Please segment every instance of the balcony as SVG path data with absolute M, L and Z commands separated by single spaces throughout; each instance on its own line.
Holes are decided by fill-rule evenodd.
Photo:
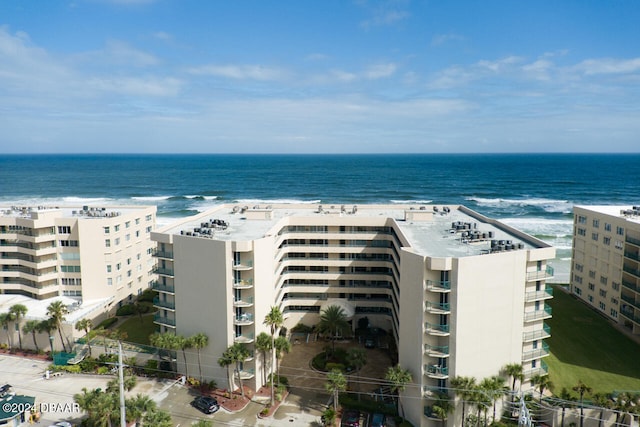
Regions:
M 527 272 L 526 279 L 527 281 L 531 281 L 546 280 L 552 278 L 554 275 L 554 269 L 550 266 L 546 266 L 546 270 L 540 270 L 531 272 Z
M 633 238 L 628 236 L 627 235 L 625 241 L 628 243 L 630 243 L 637 246 L 640 246 L 640 239 Z
M 157 291 L 166 293 L 175 294 L 175 289 L 174 285 L 170 285 L 161 283 L 156 281 L 154 281 L 151 287 L 152 289 Z
M 253 265 L 252 261 L 247 261 L 243 262 L 241 261 L 239 262 L 234 262 L 233 267 L 234 270 L 241 271 L 245 271 L 253 269 Z
M 625 251 L 624 254 L 625 257 L 631 259 L 635 261 L 640 261 L 640 254 L 636 252 Z
M 449 346 L 435 346 L 427 344 L 425 344 L 424 347 L 425 353 L 430 357 L 434 357 L 439 358 L 448 357 L 449 355 Z
M 251 313 L 243 313 L 240 315 L 235 317 L 234 320 L 234 325 L 246 326 L 254 323 L 253 316 Z
M 236 289 L 249 289 L 253 287 L 252 280 L 244 280 L 240 279 L 242 280 L 235 280 L 233 284 L 233 288 Z
M 255 371 L 252 367 L 251 369 L 244 369 L 238 372 L 241 379 L 245 380 L 252 379 L 255 375 Z
M 535 321 L 543 319 L 552 318 L 552 311 L 551 307 L 545 305 L 543 309 L 537 310 L 530 312 L 526 312 L 524 315 L 524 321 L 527 322 Z
M 153 257 L 169 259 L 173 259 L 173 252 L 171 251 L 161 251 L 157 249 L 155 249 L 152 253 L 152 255 Z
M 630 320 L 638 324 L 640 324 L 640 316 L 634 315 L 633 311 L 631 309 L 624 307 L 622 307 L 620 311 L 620 315 L 621 314 Z
M 157 315 L 154 315 L 154 323 L 164 325 L 175 329 L 176 325 L 175 319 L 170 318 L 163 316 L 159 314 L 155 314 Z
M 548 373 L 548 368 L 547 364 L 543 361 L 541 361 L 539 366 L 538 367 L 523 371 L 524 379 L 528 379 L 536 375 L 547 375 Z
M 234 307 L 248 307 L 253 306 L 253 297 L 246 297 L 244 298 L 238 298 L 234 299 Z
M 523 362 L 529 361 L 540 358 L 545 357 L 549 355 L 549 348 L 548 344 L 544 343 L 543 343 L 541 348 L 533 349 L 529 351 L 524 352 L 522 358 Z
M 623 271 L 632 275 L 636 277 L 636 278 L 640 278 L 640 270 L 625 265 L 624 267 L 623 265 Z
M 236 343 L 242 343 L 246 344 L 251 343 L 254 341 L 254 335 L 255 334 L 251 333 L 250 334 L 246 334 L 236 335 L 234 339 L 235 344 Z
M 153 270 L 154 273 L 161 275 L 173 277 L 174 276 L 174 272 L 173 269 L 169 268 L 156 266 Z
M 551 328 L 547 324 L 543 324 L 543 328 L 540 330 L 532 331 L 523 333 L 523 342 L 530 342 L 536 340 L 548 338 L 551 336 Z
M 640 292 L 640 286 L 637 285 L 623 278 L 622 280 L 622 284 L 623 286 L 636 292 Z
M 426 310 L 428 313 L 435 314 L 449 314 L 450 312 L 450 304 L 448 303 L 438 303 L 426 302 Z
M 170 310 L 175 311 L 175 302 L 165 301 L 167 300 L 162 300 L 161 301 L 159 297 L 157 297 L 153 299 L 153 305 L 157 307 Z
M 543 290 L 528 292 L 525 295 L 525 302 L 530 302 L 548 299 L 553 298 L 553 289 L 552 287 L 548 287 Z
M 633 297 L 628 296 L 624 294 L 620 294 L 622 295 L 620 296 L 622 300 L 630 304 L 635 307 L 635 308 L 640 310 L 640 302 L 637 302 L 635 298 Z
M 429 378 L 438 379 L 444 379 L 448 378 L 448 367 L 444 367 L 437 365 L 424 365 L 425 373 Z
M 438 281 L 426 280 L 426 289 L 433 292 L 439 292 L 443 293 L 450 292 L 451 288 L 451 286 L 450 281 Z
M 425 324 L 426 333 L 430 335 L 437 336 L 449 336 L 450 334 L 449 329 L 449 325 L 447 324 L 435 324 L 427 322 Z
M 426 417 L 433 420 L 437 420 L 441 422 L 442 422 L 441 418 L 439 416 L 438 417 L 434 411 L 432 406 L 424 406 L 424 413 L 425 417 Z

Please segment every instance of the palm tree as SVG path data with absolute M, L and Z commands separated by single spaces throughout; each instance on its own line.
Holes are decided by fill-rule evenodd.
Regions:
M 188 366 L 186 354 L 186 350 L 192 348 L 193 346 L 190 338 L 179 335 L 176 335 L 175 337 L 177 347 L 182 351 L 184 361 L 185 369 L 185 377 L 189 379 L 188 370 Z
M 219 366 L 227 369 L 227 375 L 229 391 L 232 392 L 234 387 L 233 382 L 231 371 L 231 367 L 234 362 L 232 359 L 231 354 L 226 350 L 221 357 L 217 361 Z
M 141 422 L 143 418 L 147 414 L 156 410 L 157 406 L 156 402 L 148 396 L 141 394 L 137 394 L 134 398 L 126 399 L 128 419 L 130 417 L 136 421 L 136 426 L 142 426 Z
M 62 322 L 67 319 L 64 318 L 68 313 L 68 309 L 63 303 L 63 302 L 58 300 L 51 303 L 47 308 L 47 315 L 55 326 L 59 333 L 63 349 L 63 351 L 67 351 L 64 341 L 62 333 Z
M 599 427 L 602 427 L 605 411 L 607 409 L 611 409 L 613 405 L 613 402 L 609 394 L 601 393 L 594 393 L 592 396 L 592 400 L 594 405 L 600 407 Z
M 462 427 L 464 427 L 466 420 L 466 402 L 470 399 L 472 394 L 477 386 L 476 383 L 476 379 L 472 377 L 457 376 L 451 379 L 450 383 L 456 394 L 462 401 Z
M 406 385 L 412 382 L 412 377 L 411 373 L 407 369 L 402 368 L 399 364 L 393 367 L 389 367 L 386 373 L 385 378 L 391 385 L 391 391 L 398 394 L 398 402 L 400 409 L 401 414 L 404 419 L 404 413 L 403 408 L 400 397 L 400 392 L 406 390 Z
M 359 372 L 362 367 L 366 365 L 367 361 L 367 355 L 365 350 L 361 348 L 352 348 L 347 351 L 346 359 L 349 365 L 353 366 L 356 372 L 357 381 L 358 387 L 358 391 L 360 390 L 359 376 Z M 358 400 L 360 400 L 361 396 L 359 392 L 358 395 Z
M 190 338 L 193 348 L 195 348 L 197 352 L 200 381 L 202 384 L 203 380 L 201 365 L 201 355 L 200 350 L 204 348 L 208 345 L 208 340 L 209 340 L 207 335 L 203 333 L 199 333 L 194 335 Z
M 37 320 L 28 320 L 24 325 L 22 329 L 22 332 L 26 334 L 31 334 L 32 336 L 36 352 L 39 352 L 39 348 L 37 342 L 37 338 L 36 334 L 41 331 L 40 330 L 40 322 Z
M 432 405 L 431 409 L 433 415 L 441 420 L 444 427 L 449 413 L 451 413 L 454 408 L 455 407 L 451 404 L 449 396 L 445 394 L 438 394 L 436 402 Z
M 544 391 L 544 390 L 552 387 L 552 383 L 548 375 L 541 375 L 537 374 L 537 375 L 532 376 L 530 380 L 532 385 L 537 386 L 540 393 L 540 398 L 539 400 L 541 403 Z
M 267 383 L 267 358 L 266 353 L 272 349 L 272 341 L 270 336 L 265 332 L 261 332 L 257 337 L 255 346 L 256 350 L 260 351 L 262 358 L 263 363 L 262 370 L 262 383 L 265 384 Z
M 274 377 L 273 379 L 274 372 L 273 372 L 275 365 L 275 335 L 279 328 L 283 325 L 284 321 L 283 313 L 278 306 L 272 306 L 269 313 L 266 316 L 263 322 L 264 325 L 270 327 L 272 349 L 271 362 L 271 404 L 273 405 L 275 400 L 274 391 Z
M 505 382 L 504 378 L 497 376 L 491 376 L 493 377 L 486 378 L 481 381 L 479 388 L 486 394 L 490 401 L 493 407 L 493 421 L 497 421 L 496 418 L 496 401 L 509 390 L 505 387 Z
M 339 399 L 339 392 L 346 390 L 347 383 L 346 379 L 341 371 L 337 369 L 333 369 L 332 371 L 327 374 L 327 383 L 325 383 L 325 389 L 333 395 L 333 400 L 334 410 L 337 414 L 337 407 Z
M 615 426 L 621 426 L 626 416 L 636 409 L 639 403 L 640 395 L 627 392 L 621 392 L 615 397 L 613 408 L 616 412 L 616 417 Z
M 522 365 L 519 363 L 513 363 L 511 364 L 507 364 L 503 369 L 508 376 L 512 378 L 511 397 L 511 403 L 512 413 L 515 406 L 515 387 L 517 379 L 522 382 L 524 378 Z
M 169 353 L 170 358 L 173 362 L 173 357 L 172 352 L 180 348 L 179 346 L 178 337 L 174 333 L 168 332 L 163 333 L 154 333 L 149 336 L 150 341 L 151 345 Z
M 218 363 L 221 367 L 227 367 L 229 370 L 231 365 L 235 365 L 234 371 L 240 387 L 242 397 L 244 398 L 244 390 L 241 373 L 241 367 L 243 362 L 250 356 L 250 352 L 244 344 L 240 343 L 235 343 L 227 348 L 224 352 L 221 358 L 219 358 Z M 230 377 L 229 384 L 232 389 L 232 382 Z
M 6 312 L 8 313 L 1 313 L 0 316 L 0 324 L 6 331 L 8 341 L 8 345 L 10 349 L 12 346 L 11 337 L 9 327 L 9 325 L 13 322 L 14 318 L 13 314 L 10 312 Z
M 281 360 L 285 353 L 288 354 L 291 350 L 291 343 L 286 337 L 280 336 L 275 340 L 277 366 L 276 367 L 276 376 L 278 379 L 279 384 L 279 371 Z
M 9 311 L 13 316 L 14 321 L 16 322 L 18 326 L 17 328 L 19 340 L 19 348 L 22 352 L 22 342 L 20 324 L 21 319 L 26 315 L 28 309 L 25 305 L 21 304 L 15 304 L 10 307 Z
M 169 413 L 163 410 L 156 409 L 145 414 L 143 419 L 144 425 L 147 425 L 155 427 L 173 427 L 173 423 L 171 417 Z
M 38 324 L 38 332 L 42 333 L 46 331 L 47 337 L 51 339 L 49 340 L 51 348 L 50 347 L 51 357 L 53 357 L 53 351 L 54 353 L 53 344 L 53 339 L 51 334 L 55 331 L 56 328 L 51 319 L 44 319 L 46 320 L 41 320 Z
M 583 399 L 585 394 L 589 394 L 592 392 L 592 388 L 583 383 L 580 379 L 577 385 L 571 388 L 578 393 L 580 401 L 580 427 L 583 427 L 584 423 L 583 412 Z
M 92 320 L 84 318 L 77 321 L 75 325 L 75 329 L 79 331 L 85 331 L 85 337 L 88 348 L 89 355 L 90 357 L 92 353 L 91 344 L 91 337 L 90 333 L 93 326 Z
M 340 306 L 332 305 L 325 308 L 321 314 L 318 329 L 323 332 L 328 332 L 331 336 L 333 344 L 332 347 L 332 351 L 335 351 L 335 339 L 338 335 L 349 327 L 347 320 L 347 317 L 343 309 Z
M 571 407 L 573 405 L 569 402 L 575 398 L 570 394 L 570 393 L 565 386 L 561 391 L 559 396 L 558 396 L 560 400 L 560 405 L 562 409 L 561 422 L 561 427 L 564 427 L 565 414 L 566 410 L 567 407 Z

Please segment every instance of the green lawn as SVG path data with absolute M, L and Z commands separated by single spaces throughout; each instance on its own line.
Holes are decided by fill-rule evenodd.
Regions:
M 550 378 L 554 385 L 553 390 L 557 395 L 564 386 L 569 390 L 581 380 L 596 392 L 611 392 L 615 390 L 640 390 L 640 364 L 638 360 L 640 353 L 640 345 L 625 335 L 613 326 L 603 317 L 556 286 L 554 290 L 554 298 L 548 303 L 553 309 L 553 318 L 547 321 L 551 328 L 551 337 L 547 341 L 550 347 L 551 355 L 545 359 L 549 366 Z
M 127 337 L 125 341 L 146 345 L 150 345 L 149 336 L 157 330 L 157 326 L 153 322 L 153 314 L 142 316 L 142 323 L 139 316 L 132 316 L 123 323 L 118 329 L 119 330 L 127 333 Z

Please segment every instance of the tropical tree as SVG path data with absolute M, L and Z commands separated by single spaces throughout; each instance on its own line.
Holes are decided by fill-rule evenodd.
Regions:
M 594 393 L 592 396 L 592 401 L 594 405 L 600 408 L 599 427 L 602 427 L 604 418 L 605 410 L 613 408 L 613 401 L 610 395 L 603 393 Z
M 218 360 L 217 362 L 219 366 L 227 369 L 227 374 L 228 386 L 231 393 L 234 387 L 233 388 L 233 383 L 231 367 L 234 363 L 230 354 L 227 349 L 223 354 Z
M 31 334 L 32 336 L 36 352 L 39 352 L 39 348 L 37 342 L 37 338 L 36 334 L 40 331 L 40 322 L 37 320 L 29 320 L 22 326 L 22 332 L 26 334 Z
M 148 396 L 141 394 L 137 394 L 136 396 L 125 401 L 127 417 L 136 421 L 136 426 L 143 426 L 142 421 L 147 414 L 153 412 L 157 410 L 157 405 L 155 401 Z M 155 424 L 151 424 L 152 426 Z
M 453 412 L 454 406 L 450 403 L 450 398 L 447 394 L 438 394 L 437 398 L 435 402 L 431 407 L 432 413 L 435 417 L 441 420 L 444 427 L 449 413 Z
M 332 305 L 325 308 L 320 315 L 320 320 L 318 326 L 318 330 L 322 332 L 328 332 L 331 336 L 333 342 L 332 351 L 335 351 L 335 339 L 338 335 L 349 327 L 346 314 L 340 306 Z
M 197 355 L 200 381 L 202 384 L 203 380 L 201 365 L 201 355 L 200 350 L 204 348 L 208 345 L 209 340 L 207 335 L 203 333 L 199 333 L 194 335 L 190 338 L 193 348 L 195 348 L 197 352 Z
M 356 374 L 357 381 L 358 387 L 358 391 L 360 391 L 359 373 L 360 369 L 366 365 L 367 361 L 367 355 L 365 350 L 361 348 L 356 347 L 348 350 L 346 358 L 348 364 L 354 367 Z M 358 393 L 358 401 L 361 398 L 360 393 Z
M 89 355 L 90 357 L 92 352 L 91 345 L 91 339 L 92 337 L 90 333 L 93 327 L 93 324 L 91 320 L 87 318 L 84 318 L 77 321 L 75 325 L 75 329 L 79 331 L 85 331 L 85 338 L 87 343 Z
M 400 393 L 406 389 L 407 384 L 412 383 L 412 377 L 411 373 L 407 370 L 403 368 L 398 364 L 397 366 L 389 367 L 386 373 L 385 378 L 390 384 L 392 392 L 397 393 L 398 397 L 398 403 L 400 410 L 401 415 L 404 417 L 404 412 L 400 397 Z
M 62 333 L 62 322 L 66 320 L 65 316 L 68 314 L 68 310 L 62 301 L 58 300 L 51 303 L 47 308 L 47 315 L 51 321 L 55 326 L 59 333 L 61 342 L 62 343 L 63 351 L 67 351 L 64 341 Z
M 640 403 L 640 394 L 636 394 L 628 392 L 621 392 L 616 396 L 614 401 L 613 408 L 616 412 L 616 417 L 615 426 L 621 426 L 626 416 L 635 410 L 637 410 L 637 408 Z
M 507 393 L 508 390 L 505 386 L 505 382 L 504 378 L 497 376 L 493 376 L 488 378 L 483 379 L 479 385 L 479 389 L 487 396 L 493 408 L 493 421 L 497 421 L 496 418 L 496 403 L 499 398 Z
M 13 314 L 10 312 L 6 312 L 8 313 L 0 313 L 0 324 L 5 330 L 7 335 L 8 343 L 9 348 L 13 347 L 12 346 L 10 331 L 9 325 L 13 322 L 14 318 Z
M 185 369 L 185 377 L 189 379 L 188 370 L 188 366 L 186 354 L 186 350 L 187 350 L 193 347 L 192 342 L 190 338 L 179 335 L 175 335 L 175 339 L 177 347 L 182 351 Z
M 168 332 L 163 333 L 154 333 L 149 336 L 150 342 L 152 346 L 156 347 L 165 352 L 169 353 L 171 359 L 173 359 L 172 352 L 180 348 L 179 345 L 179 339 L 174 333 Z
M 23 317 L 27 314 L 28 309 L 25 305 L 21 304 L 15 304 L 10 307 L 9 312 L 13 315 L 13 319 L 18 326 L 17 327 L 18 334 L 19 340 L 19 349 L 22 350 L 22 339 L 20 326 L 20 322 Z
M 239 383 L 242 397 L 244 398 L 244 390 L 241 372 L 241 368 L 244 361 L 250 356 L 250 352 L 244 344 L 240 343 L 235 343 L 227 348 L 224 352 L 221 358 L 219 358 L 218 362 L 220 366 L 230 369 L 230 365 L 234 365 L 234 370 L 238 383 Z M 230 379 L 229 383 L 231 388 L 232 381 Z
M 213 427 L 213 422 L 209 420 L 200 419 L 202 420 L 195 421 L 195 422 L 190 425 L 193 427 Z
M 280 336 L 275 339 L 276 357 L 277 364 L 276 369 L 276 374 L 279 383 L 279 376 L 280 376 L 279 372 L 281 360 L 283 358 L 284 354 L 288 354 L 291 350 L 291 343 L 286 337 Z
M 325 384 L 325 388 L 328 392 L 332 394 L 333 398 L 334 411 L 337 413 L 337 407 L 339 399 L 339 392 L 346 390 L 347 383 L 346 379 L 344 375 L 339 369 L 334 369 L 327 374 L 327 381 Z
M 511 395 L 511 404 L 512 412 L 515 405 L 515 397 L 516 391 L 515 389 L 516 381 L 523 381 L 524 377 L 522 365 L 519 363 L 513 363 L 511 364 L 507 364 L 503 369 L 508 376 L 512 378 Z
M 565 413 L 567 408 L 572 406 L 571 400 L 575 400 L 573 396 L 571 394 L 566 388 L 567 387 L 563 387 L 559 395 L 560 402 L 559 402 L 562 409 L 561 420 L 561 427 L 564 427 Z
M 270 336 L 265 332 L 261 332 L 256 338 L 255 349 L 259 351 L 262 357 L 263 364 L 262 365 L 262 383 L 265 384 L 267 383 L 267 352 L 272 349 L 272 340 Z
M 457 376 L 452 378 L 450 382 L 451 386 L 454 390 L 456 395 L 462 400 L 462 426 L 464 427 L 466 420 L 466 403 L 471 397 L 477 387 L 476 383 L 476 379 L 473 377 Z
M 583 403 L 584 395 L 592 393 L 592 388 L 585 384 L 580 380 L 578 382 L 572 389 L 578 393 L 580 401 L 580 427 L 583 427 L 584 423 L 583 410 Z
M 50 320 L 52 319 L 44 319 L 46 320 L 41 320 L 38 324 L 38 332 L 42 333 L 46 333 L 48 338 L 51 337 L 50 341 L 49 339 L 50 345 L 50 350 L 52 357 L 53 355 L 53 339 L 51 334 L 56 330 L 55 324 Z
M 137 377 L 133 375 L 126 375 L 123 379 L 123 387 L 125 391 L 130 391 L 134 388 L 137 383 Z M 106 391 L 112 393 L 119 393 L 119 389 L 120 383 L 118 378 L 110 380 L 107 384 Z
M 271 347 L 272 351 L 271 360 L 271 404 L 273 405 L 275 400 L 274 391 L 274 385 L 273 378 L 274 380 L 275 354 L 275 335 L 279 328 L 283 325 L 284 321 L 284 317 L 282 312 L 278 306 L 272 306 L 269 312 L 265 317 L 263 324 L 270 328 L 271 340 Z
M 145 426 L 162 427 L 173 427 L 173 423 L 171 417 L 169 413 L 163 410 L 157 409 L 146 413 L 143 418 L 143 422 Z
M 532 385 L 537 386 L 540 394 L 540 398 L 539 400 L 541 403 L 544 391 L 544 390 L 552 387 L 552 383 L 548 375 L 541 375 L 537 374 L 537 375 L 532 376 L 530 380 Z

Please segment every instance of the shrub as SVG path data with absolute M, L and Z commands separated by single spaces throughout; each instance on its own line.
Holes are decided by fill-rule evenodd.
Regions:
M 83 372 L 92 372 L 96 370 L 97 364 L 96 360 L 90 357 L 87 357 L 78 364 Z
M 62 372 L 77 373 L 81 373 L 81 369 L 80 365 L 51 365 L 51 370 L 55 372 Z
M 137 301 L 140 302 L 153 302 L 153 300 L 157 295 L 158 294 L 155 290 L 147 289 L 138 297 Z
M 338 371 L 344 372 L 345 370 L 345 365 L 342 363 L 327 362 L 325 368 L 327 371 L 331 371 L 335 369 L 340 370 Z
M 324 371 L 326 370 L 326 362 L 327 364 L 326 354 L 324 352 L 317 354 L 312 360 L 312 364 L 313 368 Z
M 314 327 L 308 326 L 302 323 L 297 323 L 291 330 L 292 333 L 303 333 L 307 334 L 312 332 Z
M 101 366 L 97 368 L 97 374 L 104 375 L 108 374 L 110 371 L 110 369 L 106 366 Z
M 159 361 L 150 359 L 151 360 L 147 360 L 147 361 L 144 368 L 144 373 L 147 375 L 157 375 L 158 373 L 158 362 Z
M 100 354 L 97 359 L 98 363 L 103 364 L 112 363 L 116 363 L 118 358 L 118 355 L 114 354 Z
M 115 317 L 113 317 L 104 320 L 97 325 L 94 329 L 106 329 L 108 328 L 117 322 L 119 320 Z
M 116 312 L 116 316 L 127 316 L 136 313 L 135 310 L 134 306 L 132 304 L 128 304 L 122 306 L 118 308 Z

